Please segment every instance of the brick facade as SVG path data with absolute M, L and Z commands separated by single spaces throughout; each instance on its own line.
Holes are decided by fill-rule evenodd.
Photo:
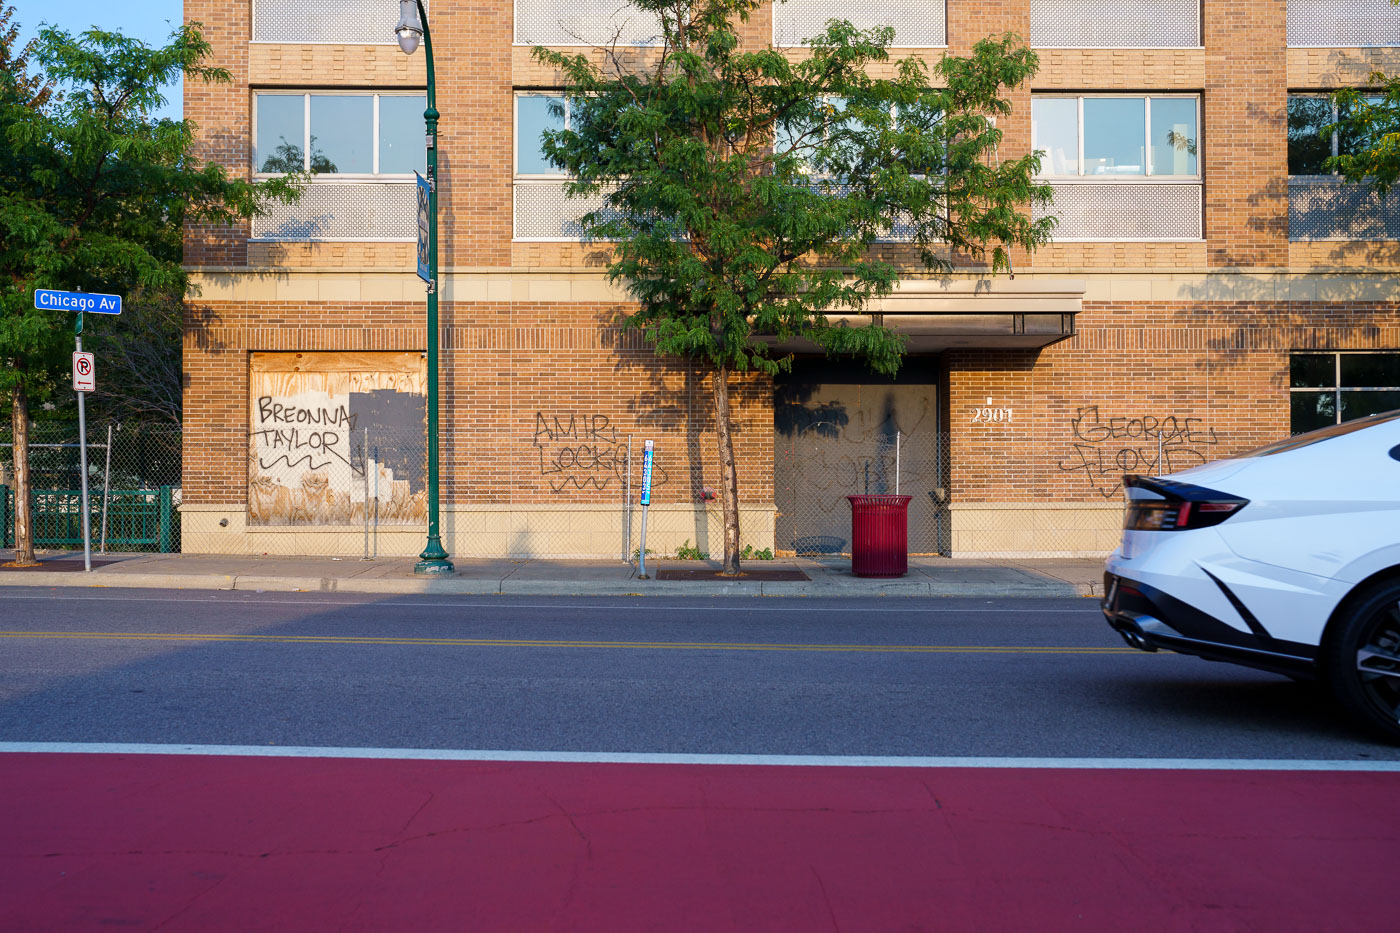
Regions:
M 1167 472 L 1280 438 L 1289 432 L 1288 352 L 1301 349 L 1400 350 L 1400 251 L 1395 242 L 1289 241 L 1285 120 L 1288 91 L 1330 88 L 1375 68 L 1400 69 L 1400 49 L 1287 49 L 1285 0 L 1204 0 L 1201 49 L 1040 49 L 1041 71 L 1011 96 L 1014 111 L 1000 122 L 1004 158 L 1028 151 L 1032 93 L 1198 93 L 1205 224 L 1201 240 L 1057 242 L 1017 262 L 1017 280 L 1083 283 L 1074 337 L 1039 349 L 961 343 L 913 367 L 940 374 L 935 392 L 949 458 L 944 476 L 953 553 L 1097 553 L 1113 544 L 1122 472 Z M 435 0 L 431 11 L 442 122 L 440 227 L 444 530 L 452 553 L 530 552 L 541 522 L 577 538 L 570 551 L 617 553 L 611 509 L 623 487 L 614 459 L 630 437 L 639 456 L 642 437 L 658 441 L 657 514 L 670 516 L 663 547 L 714 540 L 715 515 L 700 493 L 720 486 L 707 376 L 692 366 L 659 360 L 619 323 L 627 297 L 603 281 L 600 248 L 578 242 L 513 241 L 514 92 L 559 86 L 514 40 L 513 4 Z M 259 352 L 321 353 L 423 350 L 423 287 L 412 274 L 412 243 L 382 241 L 254 241 L 240 228 L 190 227 L 185 255 L 198 287 L 187 314 L 184 494 L 187 549 L 302 552 L 340 545 L 248 528 L 249 358 Z M 186 0 L 186 21 L 201 21 L 231 84 L 186 83 L 185 114 L 199 125 L 199 154 L 246 177 L 250 164 L 251 94 L 260 88 L 398 90 L 423 87 L 423 56 L 405 57 L 395 47 L 249 42 L 251 0 Z M 747 542 L 772 547 L 775 494 L 774 384 L 765 377 L 736 377 L 737 449 Z M 965 55 L 982 36 L 1030 32 L 1030 0 L 948 0 L 947 50 Z M 742 32 L 747 46 L 768 42 L 774 17 L 765 5 Z M 995 424 L 970 420 L 981 406 L 1010 412 Z M 896 50 L 935 62 L 945 49 Z M 556 433 L 578 442 L 545 449 Z M 421 547 L 421 538 L 404 533 L 402 548 Z

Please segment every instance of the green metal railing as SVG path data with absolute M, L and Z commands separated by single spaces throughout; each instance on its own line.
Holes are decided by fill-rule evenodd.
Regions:
M 173 486 L 162 486 L 157 489 L 141 490 L 110 490 L 107 495 L 106 514 L 103 514 L 103 496 L 101 492 L 90 492 L 88 500 L 93 547 L 121 551 L 147 551 L 172 552 L 178 544 L 178 514 L 173 505 Z M 42 547 L 82 548 L 82 495 L 80 491 L 42 489 L 31 492 L 34 545 Z M 9 486 L 0 486 L 0 547 L 14 546 L 14 491 Z

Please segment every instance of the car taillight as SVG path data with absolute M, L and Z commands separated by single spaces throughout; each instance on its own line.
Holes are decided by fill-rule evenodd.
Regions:
M 1144 531 L 1168 531 L 1191 530 L 1218 525 L 1247 505 L 1248 500 L 1203 487 L 1166 479 L 1128 475 L 1123 479 L 1130 496 L 1124 522 L 1125 529 Z M 1162 498 L 1131 498 L 1133 489 L 1141 489 L 1156 494 Z

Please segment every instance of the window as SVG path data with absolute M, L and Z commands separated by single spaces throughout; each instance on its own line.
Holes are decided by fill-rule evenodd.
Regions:
M 317 174 L 356 176 L 401 176 L 426 171 L 423 115 L 427 98 L 421 94 L 382 94 L 370 92 L 336 93 L 256 93 L 254 104 L 254 170 L 262 174 L 307 171 Z
M 1374 414 L 1400 409 L 1400 351 L 1363 351 L 1317 352 L 1300 351 L 1290 356 L 1291 433 L 1296 434 Z
M 568 108 L 566 98 L 556 95 L 522 94 L 516 96 L 515 172 L 516 176 L 541 176 L 562 177 L 565 173 L 553 166 L 544 153 L 542 135 L 545 131 L 568 128 Z
M 1323 175 L 1332 174 L 1324 167 L 1327 158 L 1341 154 L 1350 154 L 1368 147 L 1369 140 L 1356 137 L 1346 131 L 1334 132 L 1327 136 L 1322 135 L 1324 127 L 1337 122 L 1349 112 L 1339 108 L 1328 95 L 1289 95 L 1288 100 L 1288 170 L 1290 175 Z M 1366 98 L 1369 103 L 1378 104 L 1383 99 L 1378 96 Z
M 1049 177 L 1182 177 L 1198 177 L 1198 99 L 1194 96 L 1130 96 L 1120 95 L 1064 96 L 1036 95 L 1032 101 L 1033 147 L 1044 152 L 1041 175 Z

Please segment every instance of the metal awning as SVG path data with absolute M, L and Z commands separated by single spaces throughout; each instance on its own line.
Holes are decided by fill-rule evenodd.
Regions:
M 902 280 L 891 295 L 871 303 L 867 310 L 857 314 L 829 314 L 829 321 L 845 321 L 851 326 L 865 326 L 873 320 L 908 337 L 907 351 L 915 353 L 936 352 L 951 348 L 1041 348 L 1073 336 L 1086 287 L 1084 280 L 1018 278 L 1006 276 L 988 279 Z M 816 347 L 806 340 L 768 341 L 775 350 L 790 352 L 812 352 Z

